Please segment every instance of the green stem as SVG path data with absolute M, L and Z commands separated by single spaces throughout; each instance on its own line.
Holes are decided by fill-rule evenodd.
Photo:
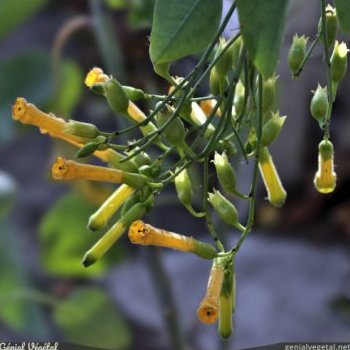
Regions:
M 326 118 L 324 124 L 324 139 L 328 139 L 330 135 L 329 129 L 330 125 L 330 119 L 332 111 L 333 101 L 333 92 L 331 72 L 330 51 L 329 43 L 329 39 L 327 34 L 326 21 L 326 0 L 321 0 L 321 21 L 322 31 L 324 46 L 324 57 L 327 68 L 327 80 L 328 100 L 329 104 L 327 113 Z
M 319 42 L 320 38 L 320 33 L 318 33 L 315 37 L 315 38 L 309 48 L 305 55 L 305 56 L 299 67 L 297 71 L 294 75 L 294 77 L 298 77 L 301 73 L 303 70 L 306 63 L 308 59 L 312 53 L 317 43 Z
M 205 212 L 206 222 L 210 233 L 217 247 L 220 252 L 224 252 L 225 250 L 223 245 L 218 236 L 214 226 L 212 223 L 212 221 L 209 209 L 208 201 L 209 171 L 209 158 L 207 155 L 204 160 L 203 171 L 204 169 L 203 180 L 203 191 L 202 195 L 203 207 L 203 211 Z
M 263 79 L 260 73 L 258 76 L 258 117 L 257 140 L 257 147 L 255 155 L 255 162 L 254 166 L 252 183 L 249 196 L 251 197 L 250 201 L 248 217 L 247 223 L 245 229 L 236 245 L 231 251 L 234 255 L 239 251 L 240 247 L 251 230 L 254 223 L 255 210 L 257 191 L 257 185 L 259 166 L 259 161 L 261 149 L 261 145 L 263 117 L 262 105 L 263 99 Z

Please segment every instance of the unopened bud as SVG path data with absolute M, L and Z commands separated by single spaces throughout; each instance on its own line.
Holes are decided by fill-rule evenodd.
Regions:
M 227 199 L 218 191 L 214 189 L 214 193 L 208 193 L 208 200 L 211 204 L 221 219 L 222 220 L 227 224 L 231 226 L 237 227 L 239 225 L 238 220 L 238 214 L 237 210 L 233 204 Z
M 228 158 L 225 152 L 220 155 L 218 152 L 215 152 L 214 158 L 214 162 L 213 160 L 215 166 L 218 179 L 221 186 L 225 192 L 234 193 L 236 188 L 236 176 L 235 172 L 233 168 L 229 162 Z
M 262 134 L 262 139 L 261 141 L 263 146 L 267 146 L 271 144 L 276 140 L 279 135 L 286 118 L 286 116 L 281 116 L 280 117 L 279 112 L 274 112 L 276 113 L 271 112 L 272 116 L 266 123 L 263 127 Z
M 288 58 L 288 64 L 293 76 L 295 76 L 299 71 L 301 65 L 306 55 L 306 47 L 308 39 L 308 38 L 303 35 L 299 37 L 298 34 L 294 34 L 293 41 L 289 51 Z
M 317 120 L 320 124 L 322 124 L 327 115 L 329 106 L 327 87 L 323 88 L 319 85 L 318 86 L 315 92 L 311 101 L 310 107 L 310 111 L 313 118 Z

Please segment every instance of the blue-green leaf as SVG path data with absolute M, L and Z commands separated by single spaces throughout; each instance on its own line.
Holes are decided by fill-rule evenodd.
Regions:
M 283 36 L 284 29 L 286 21 L 286 14 L 289 0 L 236 0 L 238 11 L 241 32 L 245 46 L 258 71 L 266 78 L 272 76 L 276 68 L 278 62 Z
M 153 64 L 159 64 L 171 62 L 175 60 L 197 52 L 205 48 L 213 38 L 216 32 L 220 22 L 222 11 L 222 0 L 157 0 L 154 14 L 153 23 L 150 41 L 150 56 Z

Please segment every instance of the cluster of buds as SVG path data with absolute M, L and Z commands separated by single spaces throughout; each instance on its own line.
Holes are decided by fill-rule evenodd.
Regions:
M 322 14 L 318 24 L 318 32 L 314 41 L 307 50 L 308 37 L 295 35 L 288 56 L 288 63 L 293 77 L 299 76 L 318 41 L 322 43 L 324 50 L 323 56 L 328 70 L 328 82 L 326 87 L 322 87 L 319 83 L 313 94 L 310 105 L 310 111 L 311 115 L 318 123 L 320 127 L 324 132 L 324 136 L 319 145 L 319 166 L 314 181 L 315 187 L 317 191 L 324 194 L 333 192 L 336 185 L 336 175 L 334 172 L 333 157 L 333 146 L 329 139 L 330 137 L 330 125 L 332 110 L 332 106 L 335 100 L 339 83 L 344 79 L 347 69 L 347 56 L 349 51 L 345 42 L 340 42 L 336 39 L 340 29 L 346 31 L 348 27 L 348 20 L 344 19 L 344 14 L 348 12 L 339 1 L 334 9 L 330 4 L 326 6 L 322 3 Z M 339 5 L 339 14 L 337 9 Z

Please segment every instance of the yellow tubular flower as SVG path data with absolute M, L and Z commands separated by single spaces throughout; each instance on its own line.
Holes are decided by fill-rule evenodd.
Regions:
M 88 228 L 93 231 L 99 230 L 105 226 L 108 221 L 113 215 L 128 198 L 134 193 L 135 189 L 127 185 L 123 184 L 104 202 L 94 214 L 90 216 L 88 224 Z
M 215 249 L 210 245 L 206 243 L 200 242 L 191 237 L 186 236 L 156 228 L 139 220 L 133 222 L 129 228 L 128 236 L 131 242 L 135 244 L 146 245 L 153 245 L 177 250 L 185 252 L 191 252 L 203 258 L 210 259 L 214 258 L 217 255 Z
M 204 100 L 200 102 L 200 107 L 204 113 L 207 117 L 210 116 L 214 108 L 215 108 L 216 103 L 217 102 L 213 99 L 209 100 Z M 219 108 L 216 113 L 216 114 L 219 118 L 221 115 L 221 113 L 220 108 Z
M 128 173 L 117 169 L 108 168 L 99 166 L 83 164 L 70 160 L 66 160 L 62 157 L 57 157 L 51 168 L 51 173 L 54 180 L 70 180 L 81 179 L 93 181 L 99 181 L 111 183 L 125 183 L 137 187 L 142 187 L 147 181 L 147 177 L 139 174 Z
M 210 274 L 207 288 L 206 293 L 200 304 L 197 313 L 199 320 L 204 323 L 209 324 L 215 323 L 217 320 L 219 312 L 219 303 L 221 291 L 222 286 L 224 278 L 224 267 L 217 264 L 216 258 L 214 259 Z
M 336 186 L 336 174 L 334 171 L 334 160 L 333 147 L 332 143 L 328 140 L 323 140 L 319 145 L 318 166 L 318 170 L 315 175 L 314 182 L 315 187 L 319 193 L 325 194 L 333 192 Z
M 17 98 L 12 108 L 12 116 L 15 121 L 18 121 L 24 124 L 27 124 L 35 126 L 39 128 L 41 133 L 48 133 L 51 137 L 61 138 L 76 145 L 84 141 L 82 138 L 72 135 L 68 135 L 64 134 L 65 121 L 62 119 L 57 117 L 52 114 L 48 114 L 41 111 L 36 106 L 32 104 L 27 102 L 24 98 Z
M 76 147 L 81 148 L 86 143 L 86 139 L 65 133 L 64 130 L 66 126 L 65 120 L 58 118 L 53 114 L 48 114 L 41 111 L 34 105 L 28 102 L 23 98 L 19 97 L 16 100 L 12 108 L 12 115 L 13 119 L 22 123 L 32 125 L 38 127 L 42 133 L 48 133 L 51 137 L 60 139 L 69 143 Z M 133 162 L 120 163 L 120 159 L 124 157 L 117 152 L 111 149 L 107 149 L 102 151 L 95 151 L 94 155 L 103 161 L 123 170 L 128 171 L 134 171 L 138 169 Z
M 98 242 L 96 242 L 94 246 L 86 252 L 83 258 L 82 263 L 85 267 L 87 267 L 93 264 L 108 251 L 111 247 L 120 237 L 124 233 L 126 229 L 126 225 L 122 221 L 118 221 L 102 236 Z
M 259 166 L 260 172 L 264 182 L 268 195 L 267 199 L 272 205 L 276 207 L 280 207 L 284 205 L 287 195 L 285 190 L 281 182 L 272 158 L 267 148 L 266 147 L 262 149 L 259 161 Z

